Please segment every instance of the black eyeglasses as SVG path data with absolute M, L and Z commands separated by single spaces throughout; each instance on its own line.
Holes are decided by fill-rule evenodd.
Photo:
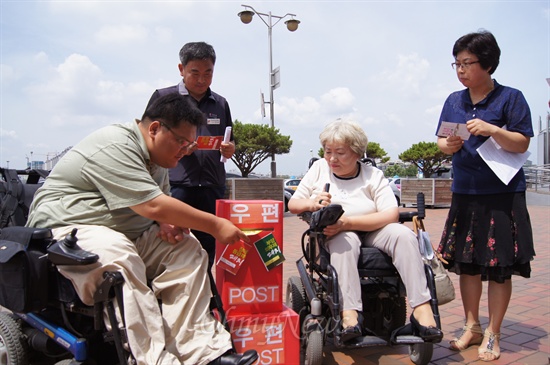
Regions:
M 175 138 L 176 141 L 180 148 L 186 147 L 193 143 L 193 141 L 188 140 L 186 137 L 180 136 L 174 132 L 170 126 L 165 123 L 161 121 L 159 121 L 160 125 L 164 127 L 170 131 Z
M 468 69 L 472 64 L 479 63 L 479 61 L 474 61 L 470 62 L 463 62 L 461 63 L 457 62 L 451 63 L 452 68 L 456 70 L 459 70 L 461 67 L 465 69 Z

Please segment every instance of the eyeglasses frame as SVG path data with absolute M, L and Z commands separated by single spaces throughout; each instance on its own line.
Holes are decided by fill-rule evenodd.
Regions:
M 187 147 L 194 143 L 194 141 L 190 141 L 185 137 L 181 136 L 174 132 L 170 126 L 166 123 L 162 121 L 158 120 L 159 124 L 164 127 L 171 132 L 174 137 L 176 142 L 180 147 L 180 148 Z
M 479 63 L 481 62 L 478 59 L 477 61 L 465 62 L 459 63 L 455 62 L 451 63 L 451 67 L 455 70 L 459 70 L 460 68 L 469 69 L 469 68 L 472 64 Z

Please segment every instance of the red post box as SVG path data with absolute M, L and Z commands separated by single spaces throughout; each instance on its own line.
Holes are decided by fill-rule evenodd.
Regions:
M 281 264 L 268 270 L 264 261 L 251 241 L 251 245 L 241 245 L 233 250 L 236 256 L 241 255 L 246 251 L 246 255 L 234 273 L 216 266 L 216 285 L 221 297 L 227 315 L 278 312 L 282 311 L 282 279 L 283 269 Z M 229 220 L 242 230 L 261 231 L 255 235 L 251 237 L 253 241 L 266 235 L 271 234 L 281 250 L 283 243 L 283 202 L 274 200 L 224 200 L 217 200 L 217 216 L 225 218 Z M 229 249 L 226 244 L 216 242 L 216 262 L 218 262 L 224 250 Z
M 292 310 L 284 306 L 283 310 L 279 312 L 258 314 L 253 316 L 247 315 L 233 315 L 228 317 L 228 321 L 233 341 L 237 352 L 240 353 L 254 348 L 258 353 L 259 357 L 255 364 L 275 364 L 296 365 L 300 364 L 300 343 L 299 316 Z

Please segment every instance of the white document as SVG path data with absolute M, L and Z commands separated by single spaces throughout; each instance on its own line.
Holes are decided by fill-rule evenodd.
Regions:
M 442 121 L 439 129 L 437 132 L 437 137 L 459 136 L 463 140 L 468 140 L 470 136 L 470 133 L 464 123 L 454 123 L 450 122 Z
M 477 149 L 478 153 L 500 180 L 507 185 L 527 160 L 531 153 L 527 151 L 523 153 L 514 153 L 506 151 L 491 137 Z
M 226 143 L 230 141 L 230 140 L 232 128 L 233 127 L 227 126 L 225 130 L 223 142 Z M 220 158 L 220 162 L 225 163 L 226 163 L 227 159 L 222 155 Z

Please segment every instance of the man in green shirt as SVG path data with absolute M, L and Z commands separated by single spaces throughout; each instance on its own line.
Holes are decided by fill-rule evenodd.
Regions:
M 97 263 L 84 266 L 60 266 L 59 271 L 72 281 L 82 301 L 88 305 L 93 305 L 93 296 L 105 271 L 119 271 L 125 279 L 123 290 L 124 311 L 130 349 L 138 364 L 193 364 L 250 365 L 258 358 L 255 350 L 241 354 L 231 353 L 231 336 L 209 312 L 211 289 L 207 274 L 208 256 L 195 237 L 188 232 L 191 228 L 210 233 L 220 242 L 230 244 L 248 238 L 228 220 L 197 210 L 182 202 L 169 196 L 168 168 L 174 167 L 187 152 L 187 147 L 195 140 L 197 127 L 205 120 L 202 112 L 180 94 L 171 94 L 160 98 L 146 110 L 141 120 L 123 125 L 113 125 L 102 128 L 88 136 L 75 146 L 60 160 L 36 194 L 30 210 L 27 226 L 52 228 L 55 239 L 62 239 L 74 228 L 78 229 L 78 242 L 82 249 L 98 254 L 100 259 Z

